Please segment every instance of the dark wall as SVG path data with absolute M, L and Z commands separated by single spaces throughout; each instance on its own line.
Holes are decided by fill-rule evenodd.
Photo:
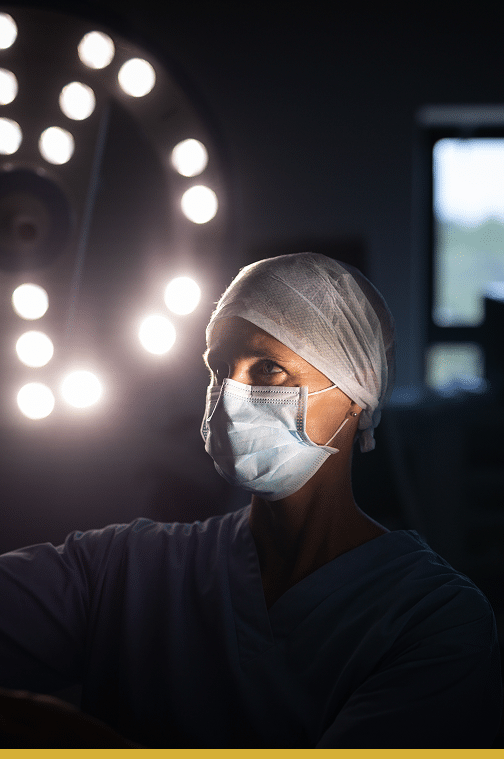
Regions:
M 367 248 L 369 274 L 389 302 L 398 323 L 399 349 L 398 384 L 417 382 L 422 375 L 419 322 L 425 317 L 416 267 L 412 261 L 416 209 L 412 208 L 414 119 L 416 111 L 425 104 L 501 103 L 504 54 L 501 38 L 503 12 L 489 2 L 475 8 L 447 3 L 413 5 L 325 3 L 154 3 L 147 13 L 144 5 L 125 9 L 117 3 L 102 4 L 120 13 L 132 32 L 143 36 L 178 64 L 209 108 L 222 135 L 239 192 L 241 244 L 246 256 L 256 257 L 264 246 L 270 251 L 272 243 L 322 241 L 347 236 L 363 237 Z

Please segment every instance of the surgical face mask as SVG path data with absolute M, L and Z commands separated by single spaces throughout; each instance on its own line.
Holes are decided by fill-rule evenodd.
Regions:
M 251 386 L 226 378 L 220 386 L 209 386 L 207 393 L 206 408 L 201 430 L 206 450 L 213 459 L 218 472 L 230 483 L 272 501 L 291 495 L 307 482 L 326 460 L 339 450 L 328 446 L 346 422 L 346 418 L 326 445 L 318 445 L 311 441 L 305 430 L 308 396 L 331 390 L 337 385 L 309 394 L 306 387 L 262 386 Z

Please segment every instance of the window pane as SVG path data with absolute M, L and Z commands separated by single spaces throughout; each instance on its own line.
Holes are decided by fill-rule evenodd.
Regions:
M 475 139 L 460 139 L 448 138 L 437 141 L 433 148 L 434 254 L 434 294 L 433 321 L 440 326 L 476 326 L 482 323 L 484 316 L 484 297 L 490 282 L 504 282 L 504 139 L 479 138 Z
M 460 390 L 477 392 L 485 390 L 485 383 L 484 376 L 485 372 L 483 352 L 479 345 L 471 343 L 435 343 L 430 346 L 427 353 L 426 370 L 426 382 L 429 387 L 438 391 L 451 393 Z

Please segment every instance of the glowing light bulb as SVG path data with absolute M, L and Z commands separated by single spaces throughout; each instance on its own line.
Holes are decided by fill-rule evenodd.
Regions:
M 16 76 L 10 71 L 6 69 L 0 68 L 0 105 L 6 105 L 12 102 L 18 94 L 18 84 Z
M 75 120 L 83 120 L 89 117 L 95 109 L 96 101 L 93 90 L 88 86 L 79 82 L 73 82 L 63 87 L 58 100 L 63 113 L 69 118 Z
M 217 197 L 214 191 L 207 187 L 201 186 L 195 186 L 187 190 L 183 195 L 181 201 L 181 205 L 183 212 L 188 219 L 195 223 L 200 224 L 206 223 L 216 216 L 218 205 Z
M 129 60 L 123 64 L 119 71 L 118 78 L 119 83 L 124 92 L 133 97 L 142 97 L 146 95 L 153 89 L 156 79 L 156 75 L 154 69 L 150 63 L 143 59 L 135 58 Z
M 8 13 L 0 13 L 0 49 L 7 49 L 13 44 L 16 39 L 18 31 L 17 26 L 13 18 Z
M 83 64 L 90 68 L 97 69 L 102 69 L 109 65 L 114 57 L 115 53 L 115 47 L 111 37 L 101 32 L 93 31 L 85 34 L 78 46 L 78 55 Z
M 145 350 L 156 355 L 162 355 L 169 351 L 175 342 L 176 336 L 176 332 L 174 327 L 170 321 L 165 317 L 160 315 L 150 315 L 143 320 L 138 333 L 140 341 Z
M 16 288 L 12 295 L 12 306 L 17 315 L 24 319 L 31 320 L 35 320 L 41 318 L 46 312 L 48 308 L 48 295 L 44 288 L 38 285 L 34 284 L 25 283 Z
M 172 151 L 171 156 L 171 163 L 178 173 L 187 177 L 191 177 L 201 174 L 208 164 L 208 153 L 205 146 L 199 141 L 194 139 L 186 139 L 175 146 Z
M 45 333 L 37 331 L 28 331 L 19 338 L 16 343 L 16 352 L 21 362 L 27 366 L 32 367 L 41 367 L 46 365 L 52 358 L 54 351 L 53 343 Z
M 192 279 L 188 277 L 179 277 L 172 280 L 166 288 L 164 297 L 165 303 L 170 310 L 175 313 L 181 315 L 185 315 L 194 311 L 198 305 L 201 297 L 201 290 L 197 283 Z
M 43 158 L 51 164 L 60 165 L 69 161 L 73 154 L 75 146 L 73 136 L 67 131 L 59 127 L 48 127 L 42 134 L 39 140 L 39 149 Z
M 17 403 L 20 410 L 27 418 L 35 420 L 44 418 L 50 415 L 54 408 L 55 403 L 55 399 L 53 394 L 49 387 L 41 383 L 28 383 L 19 390 L 17 397 Z
M 5 155 L 11 155 L 17 151 L 22 141 L 22 132 L 18 123 L 8 118 L 0 118 L 0 154 Z
M 79 370 L 73 372 L 66 376 L 62 384 L 61 389 L 62 394 L 67 403 L 77 408 L 85 408 L 95 404 L 100 400 L 103 390 L 102 385 L 96 375 L 89 371 L 83 370 Z

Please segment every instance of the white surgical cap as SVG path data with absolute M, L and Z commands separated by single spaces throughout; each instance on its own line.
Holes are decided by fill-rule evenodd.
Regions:
M 375 448 L 374 429 L 379 423 L 382 409 L 391 393 L 394 377 L 394 359 L 395 347 L 393 318 L 382 296 L 359 270 L 349 265 L 316 253 L 299 253 L 262 260 L 243 268 L 221 297 L 207 327 L 207 343 L 217 320 L 237 316 L 247 320 L 277 339 L 321 372 L 362 408 L 358 433 L 361 450 L 365 452 Z

